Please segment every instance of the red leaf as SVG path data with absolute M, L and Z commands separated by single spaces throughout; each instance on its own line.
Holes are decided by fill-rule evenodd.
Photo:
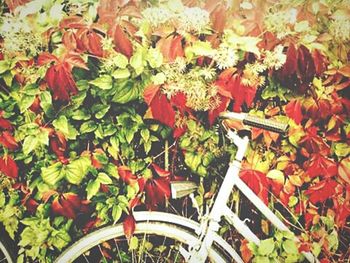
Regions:
M 165 38 L 161 38 L 157 43 L 157 45 L 162 53 L 163 56 L 166 62 L 172 62 L 178 57 L 183 57 L 184 55 L 184 50 L 182 45 L 182 41 L 183 37 L 180 35 L 176 35 L 178 36 L 170 36 Z
M 241 171 L 240 176 L 240 177 L 253 191 L 267 206 L 268 203 L 268 194 L 269 182 L 265 174 L 259 171 L 255 170 L 246 169 Z
M 132 56 L 133 52 L 133 48 L 132 44 L 127 35 L 123 30 L 120 25 L 116 25 L 114 29 L 113 37 L 115 48 L 116 51 L 121 53 L 128 57 L 129 58 Z
M 307 190 L 305 192 L 306 195 L 309 195 L 309 199 L 311 203 L 315 204 L 318 202 L 323 202 L 335 194 L 335 189 L 338 184 L 336 181 L 332 180 L 323 180 L 311 187 Z
M 33 103 L 32 104 L 29 108 L 31 111 L 37 114 L 41 111 L 40 100 L 39 96 L 36 96 Z
M 10 11 L 12 12 L 19 6 L 21 6 L 31 1 L 29 0 L 5 0 L 5 2 Z
M 316 74 L 319 75 L 323 73 L 327 68 L 327 61 L 325 56 L 317 49 L 316 49 L 312 52 L 313 62 L 314 60 Z
M 135 219 L 132 214 L 128 214 L 124 220 L 123 225 L 124 233 L 128 240 L 129 239 L 130 239 L 135 231 L 136 223 Z
M 97 218 L 91 218 L 93 219 L 89 219 L 89 221 L 83 226 L 82 230 L 84 234 L 86 234 L 101 223 L 101 219 Z
M 64 18 L 61 20 L 59 25 L 61 29 L 68 28 L 77 29 L 81 28 L 86 27 L 86 24 L 84 22 L 84 18 L 81 16 L 69 16 L 65 18 Z
M 160 86 L 158 85 L 150 85 L 146 87 L 143 94 L 144 101 L 150 106 L 151 103 L 154 98 L 160 89 Z
M 308 128 L 306 132 L 304 137 L 300 140 L 300 144 L 305 147 L 306 151 L 310 154 L 314 153 L 318 153 L 323 155 L 327 155 L 331 152 L 329 147 L 322 138 L 323 137 L 318 136 L 317 131 L 319 130 L 315 127 L 313 126 Z
M 129 184 L 136 183 L 137 177 L 131 171 L 129 167 L 125 166 L 120 166 L 116 169 L 118 169 L 118 173 L 121 179 L 127 184 Z
M 252 252 L 249 247 L 248 245 L 249 243 L 250 242 L 245 239 L 243 239 L 240 247 L 240 251 L 242 256 L 243 261 L 246 262 L 250 262 L 250 261 L 253 256 Z
M 62 66 L 64 65 L 58 64 L 60 65 L 53 65 L 47 70 L 45 78 L 47 82 L 49 87 L 53 90 L 53 95 L 54 99 L 56 99 L 64 101 L 69 101 L 70 97 L 70 95 L 74 95 L 77 94 L 78 90 L 72 75 L 70 71 L 67 71 L 66 67 Z
M 0 129 L 12 131 L 13 129 L 13 128 L 12 124 L 8 120 L 1 117 L 3 113 L 2 112 L 1 110 L 0 113 Z
M 297 60 L 298 56 L 297 55 L 297 51 L 295 45 L 291 43 L 288 48 L 286 55 L 287 56 L 286 61 L 282 69 L 282 74 L 285 76 L 287 76 L 291 75 L 296 72 L 297 68 Z
M 167 171 L 163 169 L 154 163 L 152 163 L 152 166 L 157 174 L 158 175 L 161 177 L 165 177 L 170 175 L 170 171 Z
M 0 144 L 1 144 L 6 148 L 10 150 L 16 150 L 18 148 L 18 144 L 15 139 L 11 134 L 10 132 L 6 131 L 5 131 L 0 134 Z
M 99 57 L 103 56 L 102 41 L 102 36 L 93 31 L 88 33 L 88 41 L 89 41 L 87 50 L 92 54 Z
M 171 193 L 170 188 L 170 181 L 168 177 L 161 177 L 157 178 L 154 178 L 148 179 L 146 183 L 144 188 L 146 197 L 145 202 L 148 208 L 148 209 L 153 210 L 160 204 L 164 203 L 166 199 L 170 198 Z
M 77 48 L 77 42 L 76 35 L 71 31 L 65 31 L 63 34 L 62 38 L 62 42 L 65 47 L 69 50 L 75 51 Z
M 36 200 L 32 198 L 28 198 L 25 203 L 24 205 L 29 213 L 33 214 L 35 213 L 37 208 L 39 205 L 39 204 Z
M 213 25 L 212 28 L 216 31 L 214 32 L 222 33 L 225 28 L 226 22 L 226 10 L 225 6 L 221 4 L 215 11 L 211 13 L 210 17 Z
M 54 213 L 71 219 L 75 219 L 78 213 L 84 212 L 88 212 L 88 207 L 87 203 L 82 201 L 77 194 L 73 193 L 65 193 L 56 197 L 52 203 L 52 204 L 51 208 Z
M 350 215 L 350 204 L 348 203 L 344 203 L 338 207 L 336 215 L 336 223 L 339 228 L 344 227 L 348 221 L 347 219 Z
M 64 135 L 60 132 L 58 131 L 56 131 L 50 135 L 49 140 L 50 147 L 51 149 L 56 155 L 60 160 L 65 158 L 65 156 L 64 156 L 67 146 L 66 140 Z
M 187 99 L 185 94 L 181 92 L 177 92 L 174 96 L 171 97 L 170 101 L 173 106 L 174 106 L 183 113 L 185 112 L 189 112 L 191 111 L 190 108 L 187 107 L 186 104 Z
M 178 138 L 182 136 L 187 130 L 187 126 L 183 125 L 184 126 L 176 127 L 175 128 L 173 131 L 173 136 L 174 138 Z
M 230 102 L 230 99 L 226 97 L 222 96 L 220 96 L 220 104 L 217 108 L 213 109 L 212 109 L 208 112 L 208 116 L 209 124 L 212 125 L 215 121 L 216 117 L 222 112 L 226 110 Z
M 53 213 L 57 215 L 63 216 L 70 219 L 75 219 L 76 217 L 76 213 L 72 207 L 66 203 L 65 202 L 64 207 L 62 203 L 61 205 L 60 197 L 58 195 L 53 201 L 51 207 Z
M 48 52 L 44 52 L 40 54 L 37 61 L 38 65 L 40 66 L 53 62 L 59 62 L 58 58 L 52 54 Z
M 158 92 L 154 97 L 150 105 L 150 107 L 152 114 L 153 118 L 168 126 L 172 128 L 174 128 L 175 122 L 175 112 L 167 98 L 164 94 L 160 94 L 160 92 Z
M 311 155 L 311 158 L 307 165 L 307 172 L 310 177 L 314 177 L 319 176 L 327 178 L 332 177 L 336 175 L 338 170 L 336 163 L 332 160 L 318 153 L 316 153 Z
M 296 99 L 293 99 L 286 105 L 285 110 L 287 116 L 295 121 L 296 124 L 300 124 L 303 119 L 303 117 L 301 105 L 300 101 Z
M 340 177 L 341 178 L 348 184 L 350 185 L 350 156 L 348 157 L 343 159 L 340 163 L 338 169 L 338 173 Z
M 72 53 L 67 54 L 64 58 L 64 62 L 62 63 L 67 70 L 67 71 L 71 71 L 73 67 L 78 67 L 84 69 L 89 70 L 85 62 L 78 54 L 74 53 L 70 52 Z
M 0 158 L 0 172 L 11 178 L 16 179 L 18 178 L 18 167 L 15 161 L 9 156 L 3 156 L 1 157 Z
M 277 133 L 261 129 L 253 127 L 252 129 L 251 127 L 252 134 L 252 138 L 253 140 L 258 137 L 262 134 L 264 139 L 264 141 L 267 147 L 269 148 L 272 142 L 276 142 L 280 135 Z

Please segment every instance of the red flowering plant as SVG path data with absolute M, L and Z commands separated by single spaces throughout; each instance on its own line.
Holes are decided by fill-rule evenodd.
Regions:
M 92 229 L 108 223 L 124 222 L 125 233 L 130 239 L 135 229 L 134 209 L 164 210 L 168 208 L 171 180 L 193 180 L 201 185 L 195 195 L 199 207 L 211 201 L 235 149 L 218 129 L 217 115 L 224 110 L 240 111 L 289 123 L 289 135 L 284 136 L 254 128 L 250 130 L 252 139 L 240 178 L 272 209 L 277 212 L 301 240 L 296 244 L 288 234 L 277 232 L 262 218 L 243 210 L 243 216 L 255 217 L 251 225 L 264 240 L 259 248 L 240 239 L 242 257 L 247 261 L 274 260 L 295 262 L 303 260 L 300 251 L 311 251 L 324 260 L 342 261 L 348 258 L 350 202 L 350 118 L 349 87 L 350 83 L 349 46 L 349 15 L 346 1 L 311 3 L 307 0 L 288 3 L 284 1 L 160 1 L 86 1 L 4 1 L 0 29 L 0 221 L 11 237 L 19 239 L 20 260 L 51 261 L 64 248 Z M 228 239 L 235 232 L 224 226 L 220 233 Z M 237 208 L 250 202 L 233 195 Z M 236 123 L 228 123 L 233 129 L 243 129 Z

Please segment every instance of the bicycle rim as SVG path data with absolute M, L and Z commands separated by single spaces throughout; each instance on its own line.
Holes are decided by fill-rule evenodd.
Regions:
M 6 242 L 0 239 L 0 263 L 14 263 L 15 261 L 12 256 L 12 254 L 8 247 Z
M 183 228 L 171 223 L 166 223 L 158 221 L 149 220 L 144 222 L 137 222 L 134 236 L 139 245 L 137 249 L 130 250 L 128 243 L 124 235 L 122 224 L 112 226 L 108 226 L 95 231 L 84 237 L 76 242 L 67 249 L 54 261 L 58 263 L 73 262 L 153 262 L 157 263 L 166 262 L 185 262 L 183 250 L 188 250 L 189 245 L 198 244 L 198 239 L 194 233 L 188 229 Z M 211 248 L 209 251 L 209 262 L 230 262 L 231 260 L 225 257 L 225 252 L 219 252 L 218 249 Z

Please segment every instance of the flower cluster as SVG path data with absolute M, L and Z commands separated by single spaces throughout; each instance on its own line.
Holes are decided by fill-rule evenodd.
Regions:
M 194 34 L 200 34 L 206 31 L 210 23 L 209 13 L 206 11 L 198 7 L 183 7 L 181 12 L 175 11 L 170 10 L 164 7 L 151 7 L 142 11 L 142 16 L 152 27 L 156 28 L 162 25 L 169 24 L 175 26 L 178 33 L 183 34 L 189 33 Z
M 282 39 L 291 34 L 292 32 L 290 25 L 293 25 L 296 21 L 297 10 L 293 8 L 287 10 L 274 12 L 270 12 L 265 16 L 264 23 L 267 29 L 268 30 L 274 33 L 276 33 L 278 38 Z
M 21 18 L 17 16 L 13 16 L 8 14 L 2 17 L 2 25 L 0 29 L 0 33 L 4 40 L 3 45 L 3 51 L 7 56 L 12 57 L 20 55 L 27 55 L 34 56 L 43 50 L 43 40 L 41 35 L 39 32 L 35 31 L 35 27 L 32 27 L 30 23 L 25 18 Z

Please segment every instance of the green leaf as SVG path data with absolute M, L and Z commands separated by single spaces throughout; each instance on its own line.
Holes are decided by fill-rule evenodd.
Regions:
M 79 134 L 77 130 L 69 123 L 66 117 L 66 116 L 61 115 L 59 118 L 53 121 L 53 125 L 55 128 L 57 130 L 63 133 L 67 139 L 75 140 L 77 135 Z
M 143 51 L 141 49 L 137 49 L 137 50 L 133 55 L 130 60 L 130 64 L 135 70 L 137 74 L 141 74 L 144 68 L 143 61 L 144 60 L 143 55 Z
M 294 207 L 298 202 L 298 197 L 294 196 L 290 196 L 288 204 L 289 207 Z
M 129 250 L 136 250 L 138 247 L 138 237 L 134 236 L 132 237 L 131 238 L 129 244 Z
M 139 97 L 139 91 L 136 85 L 134 85 L 134 81 L 126 81 L 124 82 L 116 84 L 116 90 L 117 90 L 112 100 L 112 101 L 117 103 L 124 104 L 136 99 Z
M 309 26 L 309 22 L 306 20 L 305 20 L 295 23 L 294 28 L 295 31 L 298 32 L 304 32 L 309 30 L 310 29 Z
M 44 112 L 50 116 L 50 114 L 53 110 L 52 103 L 52 97 L 49 91 L 42 91 L 40 94 L 40 105 Z
M 0 192 L 0 208 L 4 207 L 6 201 L 5 196 L 6 195 L 2 192 Z
M 348 144 L 346 143 L 334 143 L 332 146 L 332 148 L 337 156 L 340 157 L 344 157 L 350 154 L 350 148 Z
M 313 254 L 317 257 L 318 257 L 318 256 L 321 252 L 322 248 L 321 244 L 317 243 L 318 242 L 313 242 L 312 245 L 312 249 L 311 249 Z
M 98 108 L 98 112 L 95 115 L 96 118 L 98 119 L 102 119 L 109 110 L 110 109 L 110 105 L 102 105 L 100 104 Z
M 135 131 L 131 130 L 127 130 L 125 135 L 126 141 L 130 144 L 132 140 L 134 137 Z
M 122 208 L 118 205 L 114 205 L 112 209 L 112 217 L 114 221 L 115 224 L 120 218 L 122 214 Z
M 284 250 L 287 254 L 298 254 L 298 249 L 296 244 L 295 241 L 291 240 L 285 240 L 282 244 L 282 246 Z
M 329 250 L 335 252 L 338 248 L 339 243 L 338 234 L 336 230 L 333 230 L 327 237 L 328 244 Z
M 21 98 L 21 99 L 18 104 L 19 108 L 20 108 L 20 112 L 22 113 L 28 109 L 33 103 L 35 99 L 35 96 L 31 95 L 23 95 Z
M 88 80 L 83 79 L 78 81 L 77 80 L 76 84 L 79 91 L 87 90 L 89 88 L 89 84 Z
M 125 69 L 127 66 L 129 62 L 127 57 L 124 55 L 120 53 L 116 53 L 113 58 L 113 61 L 116 66 L 122 69 Z
M 256 258 L 255 257 L 253 262 L 260 263 L 271 263 L 269 258 L 268 257 L 258 256 Z
M 163 56 L 159 49 L 155 48 L 150 48 L 147 53 L 147 54 L 146 58 L 148 62 L 152 68 L 156 68 L 160 67 L 163 63 Z
M 92 117 L 91 116 L 86 109 L 79 109 L 75 111 L 74 112 L 72 116 L 72 119 L 77 120 L 88 120 Z
M 30 153 L 34 150 L 35 150 L 38 145 L 38 141 L 39 143 L 37 136 L 33 135 L 29 135 L 31 136 L 27 136 L 24 140 L 22 148 L 24 155 L 28 155 Z
M 152 76 L 151 79 L 151 81 L 154 83 L 152 84 L 159 85 L 164 84 L 166 80 L 166 75 L 162 72 L 158 73 L 157 74 Z
M 10 72 L 12 71 L 8 71 L 3 74 L 2 75 L 3 80 L 4 80 L 6 85 L 9 87 L 13 86 L 12 85 L 13 77 L 15 76 Z
M 128 69 L 117 69 L 113 71 L 112 76 L 113 78 L 118 79 L 124 79 L 129 77 L 130 75 L 130 73 Z
M 91 161 L 89 157 L 85 156 L 84 156 L 70 162 L 66 167 L 66 177 L 67 181 L 78 186 L 87 174 L 91 165 Z
M 150 137 L 150 133 L 148 129 L 142 129 L 140 133 L 141 135 L 141 136 L 146 143 L 148 141 Z
M 100 182 L 98 180 L 94 180 L 89 182 L 86 188 L 87 194 L 87 199 L 89 200 L 98 193 L 98 192 L 100 188 Z
M 2 74 L 8 70 L 12 69 L 11 68 L 11 62 L 7 60 L 1 60 L 0 63 L 0 74 Z
M 112 184 L 113 182 L 111 178 L 105 173 L 102 172 L 98 174 L 96 181 L 97 181 L 103 184 Z
M 22 93 L 29 96 L 34 96 L 40 93 L 40 91 L 37 84 L 29 84 L 25 86 L 21 91 L 21 93 Z
M 101 75 L 100 77 L 96 78 L 96 79 L 89 82 L 91 84 L 103 90 L 108 90 L 112 88 L 113 86 L 113 81 L 111 76 L 109 75 Z
M 211 42 L 205 41 L 206 42 L 200 41 L 196 41 L 190 46 L 185 49 L 186 57 L 190 59 L 192 59 L 193 55 L 198 56 L 212 56 L 214 53 L 214 51 L 210 43 Z
M 63 168 L 63 164 L 60 162 L 56 162 L 50 166 L 41 168 L 41 176 L 44 182 L 50 185 L 55 185 L 61 180 L 65 177 L 65 172 Z
M 269 238 L 269 239 L 262 240 L 259 246 L 258 251 L 259 255 L 268 255 L 272 253 L 275 248 L 275 243 L 273 238 Z
M 80 129 L 80 133 L 82 134 L 92 132 L 96 130 L 97 128 L 97 123 L 96 125 L 95 121 L 91 120 L 92 121 L 85 122 L 81 125 Z

